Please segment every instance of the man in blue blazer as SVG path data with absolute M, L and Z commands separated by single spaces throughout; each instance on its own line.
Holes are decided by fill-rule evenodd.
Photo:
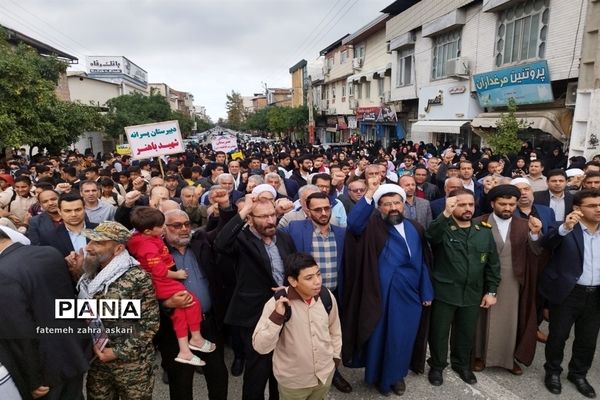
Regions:
M 315 192 L 308 196 L 306 202 L 309 218 L 292 222 L 282 230 L 292 238 L 297 251 L 311 254 L 317 262 L 320 268 L 323 285 L 333 293 L 340 305 L 343 278 L 342 257 L 344 253 L 345 229 L 330 223 L 332 212 L 330 200 L 327 194 L 323 192 Z M 332 383 L 337 389 L 345 393 L 353 391 L 351 386 L 336 369 Z
M 573 197 L 573 211 L 566 215 L 564 223 L 559 226 L 553 226 L 542 240 L 542 244 L 545 248 L 553 250 L 553 254 L 544 272 L 540 289 L 542 295 L 546 297 L 550 304 L 549 334 L 545 349 L 546 362 L 544 366 L 546 372 L 545 385 L 552 394 L 561 394 L 560 376 L 565 344 L 570 334 L 572 326 L 576 325 L 571 360 L 568 366 L 569 371 L 567 377 L 576 387 L 580 393 L 589 398 L 597 397 L 594 388 L 587 382 L 586 375 L 592 364 L 600 326 L 600 259 L 593 254 L 598 250 L 600 241 L 600 190 L 582 190 Z

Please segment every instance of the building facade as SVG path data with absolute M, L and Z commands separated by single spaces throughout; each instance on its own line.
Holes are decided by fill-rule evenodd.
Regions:
M 289 69 L 289 73 L 291 74 L 292 82 L 292 101 L 291 106 L 294 107 L 305 106 L 307 103 L 307 90 L 308 86 L 307 73 L 307 61 L 303 59 Z
M 565 2 L 558 0 L 490 0 L 485 2 L 464 0 L 443 1 L 423 0 L 388 21 L 386 25 L 386 36 L 392 56 L 392 78 L 391 99 L 400 103 L 402 109 L 413 108 L 417 101 L 416 118 L 408 121 L 409 138 L 414 141 L 437 142 L 464 145 L 478 144 L 482 141 L 478 134 L 493 134 L 500 114 L 504 111 L 509 98 L 514 98 L 517 104 L 517 118 L 523 119 L 528 127 L 520 133 L 522 139 L 531 141 L 534 146 L 546 147 L 558 144 L 566 145 L 570 135 L 572 110 L 566 109 L 565 100 L 568 85 L 578 79 L 582 32 L 572 28 L 585 20 L 584 0 Z
M 123 85 L 123 94 L 127 94 L 137 92 L 145 95 L 149 95 L 148 79 L 148 75 L 146 71 L 125 57 L 121 56 L 86 56 L 87 68 L 87 72 L 89 77 Z

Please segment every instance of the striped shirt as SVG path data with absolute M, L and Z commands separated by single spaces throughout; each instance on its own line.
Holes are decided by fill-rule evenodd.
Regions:
M 335 237 L 333 230 L 330 229 L 326 235 L 322 235 L 319 228 L 317 226 L 313 232 L 312 241 L 312 249 L 311 253 L 320 268 L 322 279 L 322 284 L 331 291 L 334 291 L 337 287 L 337 249 Z

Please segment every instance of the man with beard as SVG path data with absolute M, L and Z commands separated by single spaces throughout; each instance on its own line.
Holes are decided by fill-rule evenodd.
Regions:
M 332 208 L 327 194 L 319 191 L 308 196 L 306 202 L 309 218 L 299 221 L 292 221 L 284 230 L 293 240 L 297 251 L 311 254 L 315 259 L 320 269 L 322 280 L 322 285 L 331 291 L 339 302 L 339 293 L 338 288 L 340 286 L 338 278 L 342 276 L 342 260 L 344 248 L 345 229 L 331 224 Z M 337 389 L 344 393 L 352 392 L 352 387 L 336 369 L 332 383 Z
M 297 183 L 298 187 L 302 187 L 309 183 L 309 179 L 313 168 L 313 163 L 312 159 L 310 155 L 304 155 L 298 159 L 299 168 L 294 170 L 291 175 L 289 179 Z
M 448 365 L 447 361 L 448 341 L 452 325 L 451 359 L 452 367 L 465 383 L 474 384 L 477 380 L 470 367 L 474 337 L 481 308 L 488 308 L 496 303 L 496 294 L 500 279 L 500 267 L 497 250 L 491 230 L 488 225 L 472 222 L 475 206 L 474 193 L 461 187 L 449 193 L 444 210 L 432 223 L 426 232 L 426 236 L 432 248 L 435 262 L 432 274 L 435 297 L 432 308 L 429 343 L 431 357 L 428 361 L 430 366 L 428 379 L 433 386 L 440 386 L 443 382 L 443 369 Z
M 26 234 L 26 235 L 30 240 L 32 245 L 38 245 L 41 243 L 41 239 L 53 235 L 58 225 L 62 224 L 62 218 L 58 210 L 58 202 L 59 196 L 54 190 L 48 189 L 38 193 L 38 201 L 42 208 L 43 212 L 40 214 L 31 218 Z
M 126 243 L 131 233 L 122 225 L 110 220 L 99 225 L 94 229 L 85 229 L 84 234 L 90 241 L 86 247 L 86 254 L 74 253 L 66 258 L 71 270 L 84 270 L 77 286 L 79 300 L 92 299 L 96 300 L 111 299 L 129 299 L 140 300 L 140 319 L 121 319 L 103 318 L 100 323 L 106 330 L 108 341 L 105 348 L 94 344 L 95 359 L 91 364 L 86 383 L 87 399 L 92 400 L 122 398 L 148 400 L 152 398 L 154 379 L 154 348 L 152 340 L 159 327 L 159 312 L 154 290 L 150 276 L 141 269 L 138 262 L 126 251 Z
M 165 241 L 178 269 L 184 269 L 188 276 L 183 282 L 187 290 L 194 294 L 201 301 L 203 314 L 201 329 L 204 338 L 216 344 L 216 351 L 209 353 L 203 353 L 202 357 L 206 364 L 203 369 L 208 391 L 208 400 L 227 400 L 228 372 L 224 362 L 224 348 L 222 332 L 222 322 L 224 314 L 222 296 L 219 292 L 221 286 L 216 275 L 209 240 L 211 235 L 200 229 L 192 235 L 189 216 L 183 210 L 170 210 L 165 213 Z M 162 365 L 168 376 L 170 397 L 173 400 L 191 400 L 193 396 L 193 385 L 194 367 L 174 361 L 179 349 L 170 318 L 167 314 L 172 308 L 185 307 L 191 300 L 191 296 L 185 291 L 177 294 L 164 302 L 161 317 L 158 346 L 161 353 Z M 229 208 L 228 194 L 214 199 L 224 208 Z
M 531 215 L 528 220 L 514 216 L 521 193 L 519 189 L 509 183 L 493 187 L 486 196 L 491 203 L 493 213 L 484 215 L 477 220 L 491 225 L 491 231 L 499 254 L 501 280 L 497 290 L 497 302 L 494 307 L 480 312 L 480 325 L 477 334 L 475 371 L 480 371 L 487 367 L 501 367 L 516 375 L 521 375 L 523 372 L 517 361 L 529 366 L 535 354 L 537 325 L 536 316 L 536 296 L 537 268 L 536 259 L 541 253 L 541 248 L 537 243 L 541 232 L 542 222 Z
M 271 400 L 279 399 L 277 385 L 272 368 L 272 354 L 262 355 L 254 350 L 252 344 L 252 334 L 261 314 L 264 305 L 273 295 L 275 289 L 282 286 L 284 281 L 283 259 L 289 254 L 295 252 L 293 241 L 286 233 L 276 231 L 277 215 L 273 201 L 259 200 L 252 194 L 246 196 L 243 208 L 236 214 L 231 207 L 219 210 L 220 224 L 224 225 L 218 234 L 214 243 L 215 251 L 227 255 L 237 269 L 236 286 L 225 319 L 226 323 L 239 327 L 246 357 L 246 366 L 244 372 L 242 400 L 253 400 L 264 399 L 265 386 L 269 380 L 269 396 Z
M 423 348 L 416 342 L 423 306 L 429 306 L 433 298 L 433 291 L 426 262 L 426 245 L 422 237 L 422 226 L 404 218 L 402 213 L 406 196 L 404 190 L 395 184 L 379 184 L 380 177 L 368 178 L 368 189 L 363 198 L 357 202 L 349 217 L 348 233 L 345 244 L 347 265 L 345 265 L 342 290 L 344 321 L 342 328 L 343 344 L 343 362 L 348 363 L 359 360 L 355 367 L 365 366 L 365 382 L 376 385 L 381 394 L 387 396 L 392 392 L 401 396 L 406 390 L 404 379 L 407 374 L 414 350 Z M 379 212 L 373 213 L 376 206 Z

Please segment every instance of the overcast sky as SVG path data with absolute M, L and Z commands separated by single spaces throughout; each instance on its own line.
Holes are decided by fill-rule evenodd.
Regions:
M 175 89 L 193 93 L 196 105 L 204 105 L 213 121 L 226 116 L 224 96 L 234 90 L 246 95 L 264 91 L 265 82 L 269 87 L 291 87 L 289 68 L 304 58 L 309 62 L 318 57 L 318 52 L 347 33 L 352 33 L 378 16 L 393 0 L 136 0 L 89 1 L 78 0 L 3 0 L 0 4 L 0 23 L 47 43 L 78 57 L 81 70 L 85 69 L 85 55 L 125 56 L 147 71 L 150 82 L 163 82 Z

